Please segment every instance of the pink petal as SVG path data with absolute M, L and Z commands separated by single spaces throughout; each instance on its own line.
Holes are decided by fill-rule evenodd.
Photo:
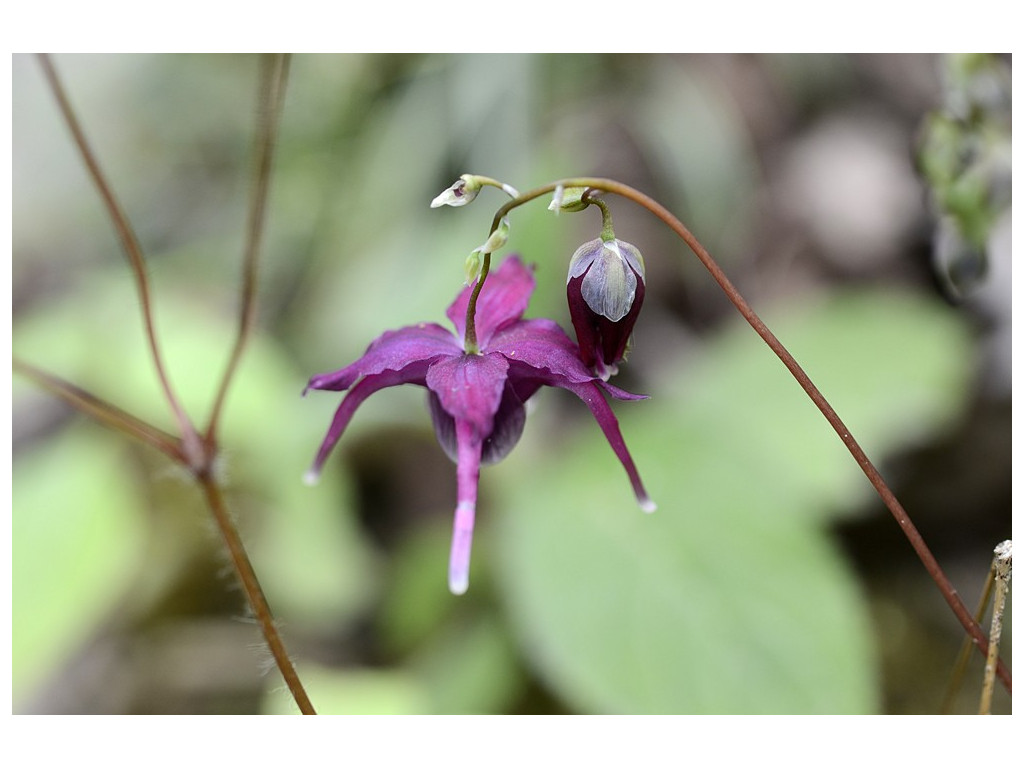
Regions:
M 305 391 L 312 389 L 339 391 L 347 389 L 361 377 L 377 374 L 387 371 L 400 371 L 412 363 L 424 361 L 430 362 L 441 356 L 461 355 L 462 351 L 460 344 L 450 331 L 435 323 L 423 323 L 391 331 L 387 331 L 370 344 L 363 356 L 348 366 L 339 370 L 314 376 L 310 379 Z
M 312 465 L 305 477 L 306 484 L 312 484 L 317 481 L 324 463 L 360 404 L 373 393 L 383 388 L 409 383 L 425 384 L 428 364 L 423 362 L 410 365 L 401 371 L 389 371 L 364 377 L 355 384 L 344 398 L 336 411 L 331 424 Z
M 426 384 L 437 396 L 444 411 L 454 418 L 456 422 L 463 421 L 472 425 L 475 431 L 475 439 L 482 442 L 492 431 L 494 416 L 498 409 L 506 383 L 509 364 L 502 355 L 496 354 L 481 355 L 466 355 L 441 359 L 431 365 L 426 375 Z
M 656 507 L 644 488 L 637 470 L 622 436 L 614 413 L 602 394 L 601 389 L 596 382 L 578 383 L 568 382 L 560 386 L 575 393 L 591 410 L 610 445 L 625 469 L 629 478 L 639 505 L 646 512 L 652 512 Z
M 524 364 L 536 369 L 545 370 L 575 382 L 585 382 L 594 380 L 593 374 L 580 360 L 578 347 L 555 322 L 547 319 L 530 319 L 517 322 L 498 331 L 492 338 L 487 348 L 487 352 L 499 352 L 511 361 Z

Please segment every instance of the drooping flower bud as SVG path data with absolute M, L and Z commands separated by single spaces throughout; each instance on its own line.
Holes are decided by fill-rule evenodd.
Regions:
M 579 212 L 585 210 L 591 203 L 583 199 L 585 194 L 589 191 L 589 187 L 566 187 L 558 186 L 554 192 L 552 202 L 548 205 L 548 210 L 554 211 L 556 215 L 561 212 Z
M 645 291 L 643 257 L 635 246 L 620 240 L 598 238 L 581 246 L 571 258 L 567 280 L 567 294 L 570 312 L 583 362 L 605 380 L 617 372 L 617 366 L 625 357 L 631 333 L 642 304 Z
M 430 208 L 437 208 L 445 205 L 456 207 L 467 205 L 475 199 L 483 185 L 477 177 L 469 174 L 464 174 L 453 184 L 432 200 Z
M 459 207 L 469 204 L 475 199 L 484 186 L 492 186 L 500 189 L 512 198 L 519 197 L 519 192 L 512 186 L 489 177 L 463 173 L 457 181 L 432 200 L 430 208 L 436 208 L 444 206 Z

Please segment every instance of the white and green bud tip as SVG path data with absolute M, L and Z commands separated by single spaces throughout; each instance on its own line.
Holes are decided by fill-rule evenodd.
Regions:
M 483 255 L 479 248 L 470 253 L 465 262 L 465 279 L 466 285 L 471 285 L 478 279 L 481 272 L 483 263 Z
M 489 177 L 470 174 L 463 174 L 455 183 L 431 201 L 431 208 L 436 208 L 444 206 L 460 207 L 466 205 L 474 200 L 484 186 L 490 186 L 500 189 L 511 198 L 519 197 L 518 191 L 512 186 Z
M 460 207 L 468 204 L 475 199 L 483 185 L 479 178 L 470 174 L 463 174 L 457 181 L 432 200 L 430 207 L 435 208 L 445 206 Z
M 481 254 L 492 254 L 502 247 L 508 242 L 510 231 L 510 224 L 508 216 L 503 216 L 498 225 L 490 235 L 486 242 L 475 251 Z
M 589 187 L 567 187 L 557 186 L 554 192 L 552 202 L 549 204 L 548 209 L 554 211 L 556 215 L 562 212 L 579 212 L 584 210 L 590 205 L 589 201 L 584 200 L 584 195 L 588 192 Z

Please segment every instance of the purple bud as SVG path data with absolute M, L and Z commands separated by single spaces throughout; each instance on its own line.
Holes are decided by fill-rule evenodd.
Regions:
M 580 246 L 572 257 L 567 280 L 567 294 L 571 318 L 575 329 L 583 362 L 605 380 L 617 372 L 617 366 L 625 357 L 632 330 L 642 305 L 645 291 L 643 257 L 633 245 L 617 239 L 605 241 L 599 238 Z

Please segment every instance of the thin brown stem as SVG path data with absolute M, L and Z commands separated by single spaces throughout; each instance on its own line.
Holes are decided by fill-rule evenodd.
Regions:
M 238 338 L 217 397 L 206 440 L 201 439 L 175 396 L 163 364 L 152 315 L 152 304 L 142 251 L 129 222 L 98 165 L 49 57 L 41 54 L 42 67 L 62 113 L 91 176 L 104 202 L 135 276 L 151 352 L 165 396 L 175 415 L 182 434 L 181 440 L 161 431 L 76 387 L 26 364 L 15 362 L 15 368 L 80 410 L 105 424 L 162 450 L 189 469 L 203 490 L 240 582 L 277 665 L 302 714 L 316 713 L 286 652 L 258 579 L 226 507 L 221 490 L 213 476 L 212 461 L 217 449 L 216 428 L 226 392 L 252 327 L 257 278 L 257 258 L 262 232 L 270 168 L 287 73 L 288 57 L 269 57 L 261 78 L 260 105 L 263 110 L 257 141 L 257 163 L 244 260 L 243 297 Z
M 240 538 L 227 510 L 219 487 L 208 472 L 196 473 L 196 479 L 203 489 L 219 530 L 226 544 L 233 566 L 274 658 L 302 714 L 316 714 L 314 709 L 285 650 L 266 599 Z M 81 412 L 102 424 L 160 450 L 176 461 L 187 466 L 187 461 L 178 439 L 102 400 L 72 384 L 16 359 L 13 364 L 16 370 Z
M 476 282 L 467 304 L 466 319 L 465 323 L 464 350 L 471 354 L 479 354 L 479 349 L 476 333 L 475 320 L 477 301 L 483 285 L 489 273 L 490 265 L 490 254 L 486 252 L 483 256 L 482 265 Z
M 270 608 L 236 528 L 231 519 L 219 487 L 207 473 L 197 478 L 204 491 L 207 501 L 228 551 L 234 568 L 253 612 L 275 661 L 288 687 L 302 714 L 316 714 L 283 644 Z
M 146 336 L 156 371 L 167 402 L 181 431 L 184 450 L 192 466 L 199 466 L 205 463 L 205 452 L 198 435 L 175 394 L 165 367 L 155 328 L 149 284 L 144 257 L 137 238 L 111 187 L 102 171 L 73 109 L 50 57 L 45 54 L 38 54 L 44 74 L 74 141 L 103 202 L 134 274 L 144 322 Z
M 262 57 L 258 99 L 258 114 L 253 189 L 248 218 L 246 241 L 243 256 L 243 272 L 238 331 L 226 370 L 219 386 L 205 434 L 208 443 L 214 443 L 227 393 L 254 325 L 255 317 L 259 254 L 263 234 L 270 175 L 284 98 L 289 66 L 289 54 L 269 54 Z
M 851 433 L 822 394 L 792 356 L 748 304 L 708 252 L 680 220 L 658 202 L 638 190 L 614 180 L 599 178 L 574 178 L 554 182 L 521 195 L 498 210 L 493 219 L 492 232 L 510 210 L 561 187 L 590 187 L 621 196 L 647 209 L 673 230 L 692 250 L 743 317 L 779 358 L 818 408 L 851 454 L 890 512 L 955 615 L 983 655 L 988 654 L 988 640 L 942 569 L 909 516 Z M 996 672 L 1008 691 L 1012 689 L 1011 673 L 1000 659 Z
M 951 714 L 956 697 L 960 690 L 970 657 L 973 640 L 969 635 L 965 635 L 951 675 L 940 711 L 943 714 Z M 992 567 L 990 567 L 978 606 L 974 614 L 974 620 L 980 624 L 992 594 L 994 583 L 994 561 Z
M 185 459 L 180 440 L 176 437 L 161 430 L 57 376 L 48 373 L 27 363 L 14 359 L 13 364 L 14 370 L 30 379 L 44 389 L 59 398 L 72 407 L 102 424 L 161 451 L 179 463 L 184 463 Z

